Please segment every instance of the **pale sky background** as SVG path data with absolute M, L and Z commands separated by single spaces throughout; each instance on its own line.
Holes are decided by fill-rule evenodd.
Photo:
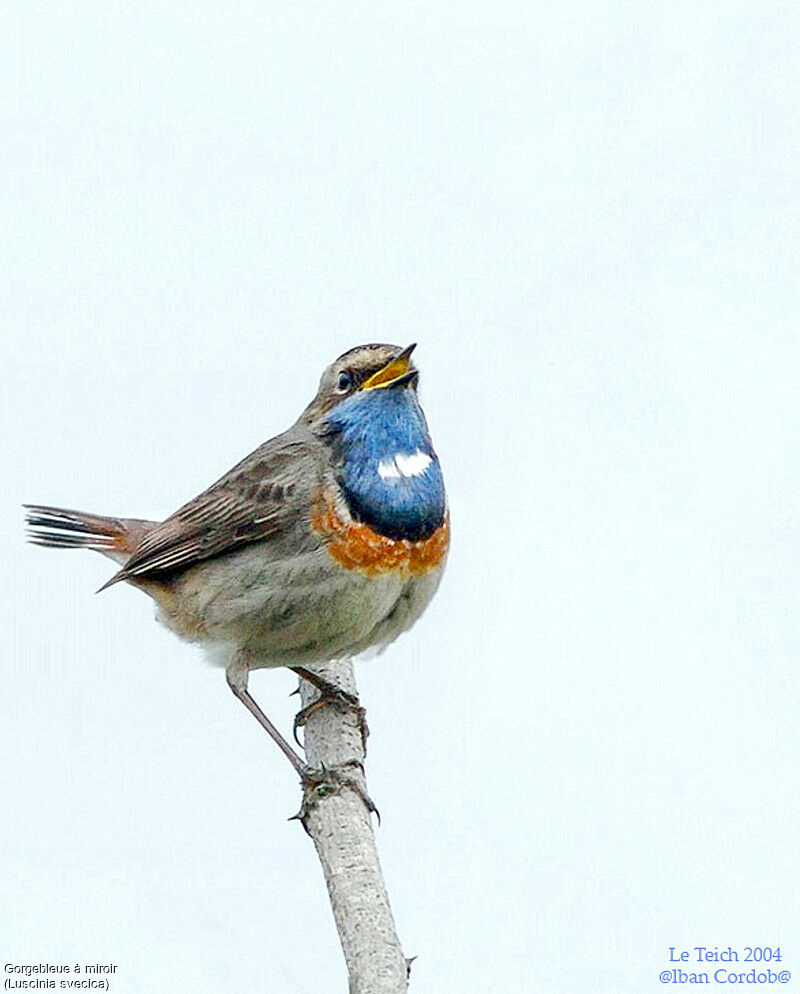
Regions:
M 404 948 L 415 962 L 411 992 L 656 993 L 670 946 L 778 945 L 800 984 L 798 661 L 800 654 L 800 293 L 800 14 L 796 3 L 358 4 L 9 3 L 0 10 L 2 495 L 3 783 L 1 816 L 0 947 L 3 962 L 115 962 L 117 994 L 345 991 L 345 972 L 315 853 L 292 815 L 300 797 L 289 766 L 199 653 L 154 624 L 149 600 L 124 587 L 93 596 L 112 568 L 102 557 L 23 546 L 20 503 L 32 500 L 120 515 L 165 516 L 297 416 L 332 358 L 361 341 L 417 342 L 423 400 L 446 474 L 453 515 L 453 551 L 441 592 L 415 630 L 356 672 L 372 730 L 367 776 L 383 816 L 378 843 Z M 256 674 L 250 685 L 268 713 L 288 731 L 294 678 L 279 671 Z

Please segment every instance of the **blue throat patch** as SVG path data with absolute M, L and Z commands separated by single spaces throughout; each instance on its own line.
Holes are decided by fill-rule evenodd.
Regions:
M 336 407 L 326 418 L 334 433 L 334 448 L 338 466 L 338 478 L 352 515 L 386 537 L 418 541 L 431 536 L 443 522 L 445 513 L 445 488 L 440 466 L 429 435 L 426 421 L 413 386 L 380 388 L 356 394 Z

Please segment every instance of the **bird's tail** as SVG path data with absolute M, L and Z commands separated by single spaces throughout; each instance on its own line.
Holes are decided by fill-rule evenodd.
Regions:
M 119 561 L 125 559 L 133 553 L 146 532 L 152 527 L 152 522 L 101 516 L 66 509 L 34 505 L 25 505 L 28 530 L 27 536 L 29 541 L 40 546 L 60 548 L 87 548 L 101 552 Z

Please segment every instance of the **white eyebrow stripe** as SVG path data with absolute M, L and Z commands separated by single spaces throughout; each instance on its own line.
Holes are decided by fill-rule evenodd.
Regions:
M 380 461 L 378 465 L 378 474 L 383 479 L 398 479 L 402 476 L 407 478 L 422 475 L 434 460 L 426 453 L 418 449 L 412 454 L 397 453 L 392 459 Z

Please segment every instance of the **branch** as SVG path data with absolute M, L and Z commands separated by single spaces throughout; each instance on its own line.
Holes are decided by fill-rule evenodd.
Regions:
M 368 804 L 368 796 L 363 766 L 364 750 L 356 714 L 336 706 L 324 706 L 310 714 L 304 727 L 307 764 L 321 773 L 305 787 L 303 804 L 299 817 L 314 843 L 321 863 L 350 980 L 349 994 L 406 994 L 408 967 L 399 942 L 379 862 Z M 348 660 L 313 667 L 314 672 L 346 691 L 356 694 L 353 666 Z M 318 690 L 301 678 L 299 686 L 303 707 L 319 697 Z

